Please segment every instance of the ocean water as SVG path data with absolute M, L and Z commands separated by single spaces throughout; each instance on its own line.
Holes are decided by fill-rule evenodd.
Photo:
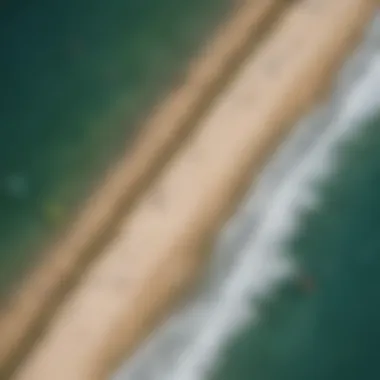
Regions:
M 233 3 L 228 0 L 70 0 L 44 1 L 11 0 L 2 2 L 0 6 L 0 190 L 0 294 L 8 293 L 10 281 L 32 264 L 45 245 L 70 221 L 76 210 L 110 165 L 131 142 L 146 112 L 165 93 L 180 80 L 189 59 L 200 47 L 204 40 L 222 19 Z
M 132 359 L 125 362 L 113 376 L 112 380 L 225 380 L 248 379 L 270 380 L 311 379 L 355 380 L 380 378 L 380 197 L 380 14 L 368 30 L 365 40 L 352 55 L 338 76 L 331 96 L 297 124 L 294 131 L 265 169 L 259 182 L 249 193 L 236 214 L 221 233 L 203 280 L 191 296 L 145 343 Z

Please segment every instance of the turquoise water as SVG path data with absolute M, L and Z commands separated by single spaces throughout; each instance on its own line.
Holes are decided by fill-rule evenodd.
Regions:
M 115 160 L 132 140 L 140 122 L 157 99 L 179 80 L 189 59 L 231 6 L 229 0 L 111 0 L 106 2 L 98 0 L 32 1 L 12 0 L 0 5 L 0 78 L 1 90 L 0 113 L 0 290 L 6 293 L 10 279 L 30 265 L 41 248 L 64 226 L 80 203 L 99 180 L 107 167 Z
M 330 99 L 318 107 L 296 125 L 294 131 L 265 169 L 258 183 L 254 185 L 234 217 L 220 234 L 211 262 L 202 282 L 184 307 L 180 307 L 146 342 L 139 352 L 115 372 L 114 380 L 237 380 L 303 380 L 378 379 L 380 375 L 379 355 L 380 351 L 380 201 L 379 197 L 380 179 L 380 18 L 377 17 L 365 40 L 338 75 Z

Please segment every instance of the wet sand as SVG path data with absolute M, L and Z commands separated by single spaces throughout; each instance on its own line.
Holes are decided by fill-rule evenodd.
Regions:
M 134 145 L 106 177 L 103 185 L 97 190 L 71 227 L 67 234 L 42 256 L 46 258 L 19 287 L 10 302 L 1 310 L 0 319 L 0 377 L 6 377 L 30 347 L 64 296 L 73 286 L 83 270 L 100 251 L 105 242 L 110 239 L 121 216 L 126 214 L 131 205 L 157 174 L 164 164 L 194 127 L 197 121 L 215 96 L 226 83 L 240 62 L 249 52 L 251 45 L 260 38 L 262 32 L 276 17 L 288 1 L 266 0 L 259 3 L 244 0 L 241 5 L 210 41 L 202 53 L 190 66 L 184 81 L 159 107 L 148 119 L 144 128 Z
M 62 305 L 43 337 L 14 378 L 21 380 L 68 379 L 78 380 L 106 378 L 124 356 L 130 354 L 181 292 L 195 279 L 205 261 L 204 244 L 209 243 L 234 209 L 238 198 L 295 121 L 323 94 L 347 53 L 358 40 L 373 11 L 375 2 L 365 0 L 305 1 L 298 2 L 279 23 L 268 40 L 246 62 L 227 90 L 219 95 L 209 111 L 198 124 L 198 129 L 174 156 L 156 181 L 120 225 L 118 234 L 106 247 Z

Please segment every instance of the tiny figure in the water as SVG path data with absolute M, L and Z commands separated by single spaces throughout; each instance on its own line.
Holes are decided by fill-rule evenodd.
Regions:
M 312 293 L 315 291 L 316 287 L 315 281 L 313 277 L 310 274 L 302 273 L 298 275 L 297 280 L 297 284 L 301 291 L 305 293 Z

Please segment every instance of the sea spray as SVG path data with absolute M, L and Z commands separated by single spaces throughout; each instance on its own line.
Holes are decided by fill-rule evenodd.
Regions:
M 313 211 L 302 209 L 299 215 L 300 227 L 296 233 L 288 236 L 289 242 L 283 245 L 282 252 L 290 251 L 296 259 L 302 281 L 289 282 L 277 296 L 276 302 L 260 309 L 261 324 L 257 325 L 253 320 L 247 329 L 233 342 L 214 379 L 233 379 L 241 366 L 245 368 L 241 378 L 280 379 L 343 379 L 378 378 L 377 354 L 379 350 L 380 330 L 378 323 L 380 316 L 380 304 L 378 300 L 380 258 L 378 254 L 380 243 L 378 232 L 380 227 L 380 206 L 378 198 L 378 190 L 380 186 L 380 162 L 378 153 L 380 117 L 371 115 L 365 122 L 361 121 L 361 130 L 339 146 L 334 147 L 340 151 L 340 161 L 331 177 L 321 177 L 318 183 L 319 205 Z
M 338 114 L 333 118 L 331 131 L 324 135 L 297 172 L 301 181 L 296 181 L 293 175 L 288 182 L 288 203 L 294 215 L 299 207 L 298 220 L 300 229 L 287 236 L 289 243 L 281 246 L 282 255 L 288 250 L 296 258 L 300 276 L 308 282 L 290 283 L 281 290 L 276 302 L 261 310 L 261 325 L 252 321 L 249 326 L 231 345 L 213 378 L 220 380 L 240 378 L 281 379 L 345 379 L 378 378 L 376 353 L 379 349 L 380 330 L 378 324 L 380 309 L 377 294 L 380 285 L 377 274 L 379 269 L 378 250 L 380 246 L 378 237 L 379 217 L 378 191 L 380 176 L 378 151 L 380 118 L 375 112 L 379 110 L 380 66 L 380 56 L 374 56 L 355 85 Z M 312 194 L 319 204 L 313 204 L 314 209 L 307 211 L 298 195 Z
M 354 127 L 360 125 L 358 113 L 352 114 L 350 110 L 353 102 L 367 105 L 366 98 L 368 94 L 373 95 L 380 86 L 380 61 L 374 61 L 372 69 L 363 80 L 353 90 L 337 120 L 333 120 L 334 125 L 328 129 L 329 133 L 323 135 L 318 143 L 292 176 L 288 178 L 278 191 L 268 212 L 260 223 L 258 230 L 252 234 L 242 254 L 243 258 L 234 271 L 233 275 L 227 279 L 220 293 L 215 296 L 223 299 L 209 317 L 209 321 L 192 347 L 185 352 L 183 361 L 179 360 L 173 374 L 170 378 L 187 380 L 204 379 L 207 372 L 205 371 L 215 359 L 222 344 L 231 335 L 231 331 L 238 331 L 249 308 L 251 323 L 258 323 L 260 319 L 260 302 L 263 296 L 270 297 L 270 293 L 276 285 L 276 281 L 291 273 L 289 262 L 284 260 L 289 257 L 283 246 L 286 240 L 297 232 L 302 221 L 300 217 L 307 209 L 318 207 L 317 203 L 319 199 L 315 184 L 335 173 L 338 159 L 335 155 L 336 147 L 352 137 L 352 133 L 357 131 Z M 364 107 L 357 112 L 368 112 L 370 110 Z M 364 87 L 367 91 L 361 91 Z
M 191 300 L 159 329 L 136 356 L 120 370 L 114 379 L 165 379 L 196 380 L 207 379 L 223 349 L 232 336 L 238 335 L 247 319 L 254 330 L 260 330 L 266 316 L 261 310 L 272 303 L 276 303 L 275 291 L 287 277 L 293 281 L 295 273 L 302 274 L 302 269 L 286 249 L 286 244 L 302 227 L 303 215 L 311 210 L 318 210 L 322 201 L 320 195 L 320 182 L 326 181 L 337 169 L 339 158 L 336 148 L 352 138 L 359 131 L 358 122 L 375 107 L 380 98 L 378 94 L 380 86 L 380 60 L 376 53 L 379 47 L 379 20 L 375 20 L 367 39 L 343 71 L 330 101 L 301 123 L 294 133 L 266 169 L 258 186 L 252 190 L 236 215 L 222 233 L 214 255 L 213 261 L 195 297 Z M 255 363 L 262 361 L 265 365 L 265 356 L 260 350 L 260 342 L 270 333 L 262 332 L 256 338 L 256 348 L 249 353 L 249 343 L 241 343 L 232 350 L 231 358 L 215 378 L 220 379 L 251 378 L 254 374 L 250 372 L 243 373 L 250 360 Z M 274 332 L 270 339 L 282 340 Z M 260 379 L 272 378 L 262 372 Z M 262 351 L 269 351 L 264 342 Z M 240 365 L 243 372 L 235 373 Z M 239 360 L 240 353 L 244 359 Z M 231 364 L 234 359 L 237 365 Z

